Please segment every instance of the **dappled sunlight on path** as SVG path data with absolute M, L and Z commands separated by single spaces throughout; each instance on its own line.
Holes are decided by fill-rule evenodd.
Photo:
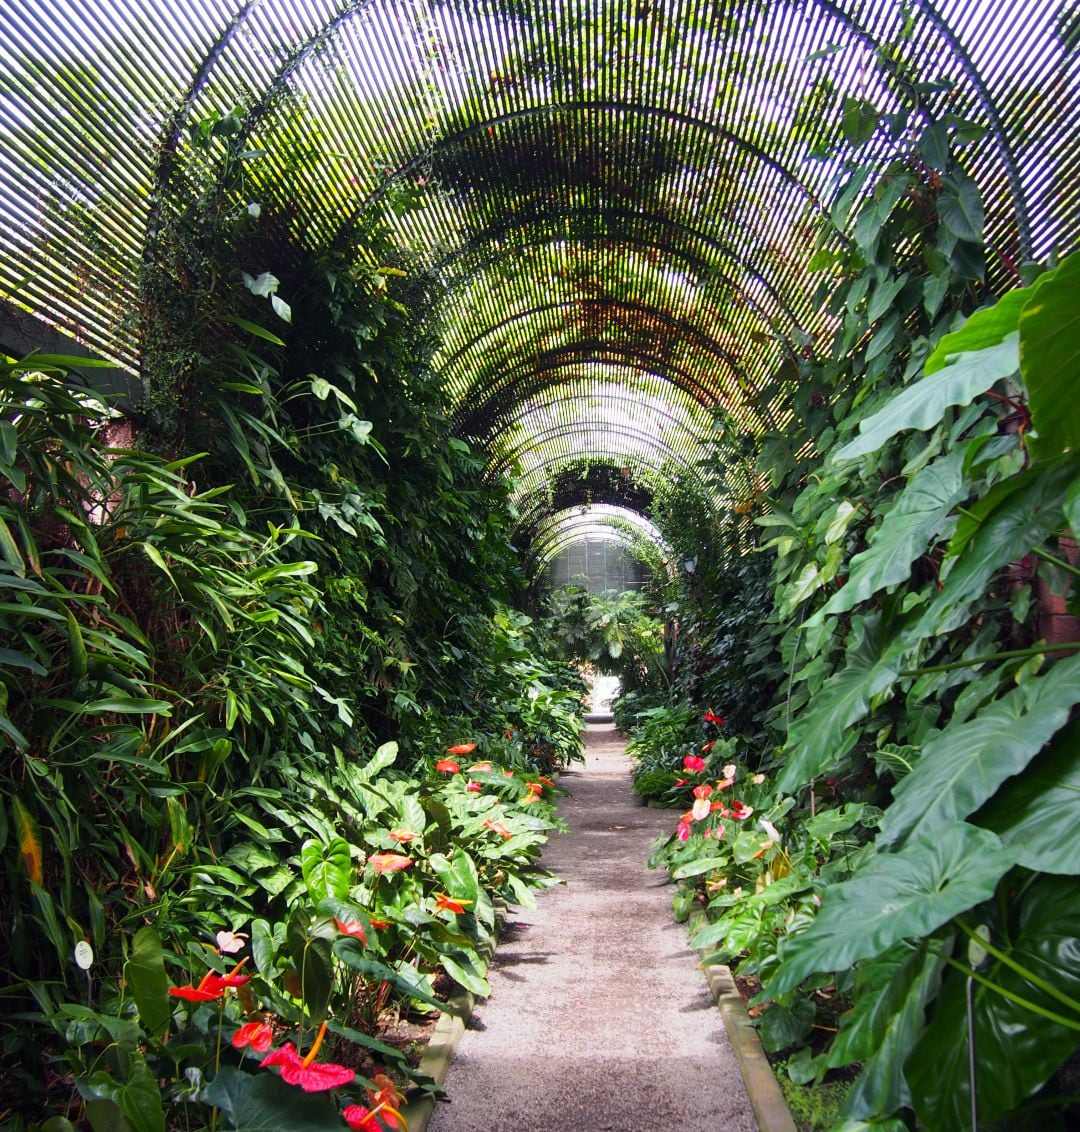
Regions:
M 640 806 L 633 792 L 623 744 L 611 726 L 591 726 L 585 765 L 564 773 L 559 784 L 572 793 L 559 806 L 573 833 L 551 837 L 542 862 L 567 882 L 539 896 L 539 909 L 512 912 L 490 971 L 492 996 L 477 1007 L 446 1081 L 449 1102 L 437 1105 L 431 1132 L 696 1132 L 751 1132 L 756 1127 L 724 1027 L 682 927 L 672 921 L 670 893 L 662 874 L 646 869 L 649 842 L 672 824 L 672 815 Z

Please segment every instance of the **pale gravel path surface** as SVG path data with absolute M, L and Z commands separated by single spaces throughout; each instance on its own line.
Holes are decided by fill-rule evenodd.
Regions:
M 450 1102 L 437 1104 L 429 1132 L 755 1132 L 756 1126 L 724 1025 L 681 926 L 672 921 L 671 893 L 662 873 L 646 869 L 648 847 L 659 832 L 672 828 L 672 814 L 640 806 L 633 794 L 624 746 L 611 725 L 593 725 L 589 730 L 585 767 L 564 773 L 559 783 L 572 793 L 559 806 L 573 833 L 552 835 L 542 862 L 567 882 L 540 895 L 538 910 L 518 910 L 509 917 L 490 972 L 492 995 L 477 1006 L 445 1082 Z

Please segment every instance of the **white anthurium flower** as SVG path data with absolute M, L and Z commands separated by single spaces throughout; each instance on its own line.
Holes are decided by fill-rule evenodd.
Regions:
M 694 821 L 700 821 L 707 817 L 711 809 L 709 798 L 699 798 L 694 801 L 691 811 Z
M 781 841 L 781 836 L 775 826 L 766 819 L 761 819 L 759 823 L 773 843 L 777 844 Z
M 737 768 L 735 764 L 729 764 L 723 767 L 722 772 L 724 778 L 733 780 L 736 776 Z

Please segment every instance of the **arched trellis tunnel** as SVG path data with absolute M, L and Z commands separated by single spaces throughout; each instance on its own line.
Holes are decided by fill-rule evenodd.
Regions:
M 581 757 L 582 672 L 567 661 L 617 659 L 636 745 L 634 791 L 675 807 L 652 858 L 672 872 L 675 912 L 707 914 L 694 940 L 767 982 L 760 1030 L 787 1058 L 791 1078 L 860 1063 L 842 1128 L 1028 1127 L 1076 1103 L 1080 654 L 1075 533 L 1080 523 L 1077 10 L 1068 0 L 100 0 L 27 0 L 0 13 L 0 398 L 0 966 L 4 1003 L 0 1121 L 23 1130 L 98 1128 L 400 1129 L 398 1085 L 430 1086 L 378 1038 L 388 996 L 429 1006 L 437 972 L 482 995 L 496 898 L 528 906 L 559 789 L 547 772 Z M 641 1127 L 671 1090 L 673 1126 L 715 1124 L 716 1049 L 702 1004 L 678 1008 L 668 1034 L 630 1022 L 647 1047 L 627 1078 L 633 1111 L 604 1126 Z M 567 854 L 599 871 L 621 969 L 609 997 L 627 1001 L 623 944 L 641 940 L 640 902 L 620 899 L 630 826 L 644 834 L 655 815 L 593 776 L 596 851 Z M 530 605 L 555 559 L 577 578 L 602 539 L 604 594 L 565 591 Z M 607 593 L 613 544 L 657 565 L 648 593 Z M 566 1095 L 589 1072 L 554 1072 L 541 1119 L 588 1123 Z M 648 972 L 671 939 L 666 895 L 637 963 Z M 513 1071 L 499 1050 L 500 1083 L 533 1085 L 547 1048 Z M 514 1105 L 481 1088 L 502 1110 L 471 1127 L 519 1124 Z M 685 1045 L 690 1016 L 707 1030 Z
M 1007 286 L 1020 261 L 1075 244 L 1077 229 L 1066 15 L 1052 0 L 1001 11 L 976 0 L 897 5 L 859 0 L 550 4 L 354 2 L 231 6 L 217 1 L 184 8 L 163 2 L 115 4 L 99 11 L 30 4 L 9 15 L 0 121 L 11 157 L 0 177 L 8 254 L 2 271 L 8 343 L 14 349 L 44 323 L 133 372 L 139 367 L 135 312 L 140 264 L 190 123 L 243 108 L 229 148 L 250 164 L 261 193 L 290 202 L 294 239 L 347 247 L 365 216 L 389 204 L 396 239 L 435 271 L 447 289 L 436 317 L 444 343 L 435 360 L 467 434 L 489 446 L 494 474 L 525 460 L 555 478 L 580 461 L 673 455 L 684 461 L 712 431 L 709 409 L 720 407 L 737 430 L 784 429 L 784 393 L 774 380 L 830 332 L 814 305 L 814 217 L 828 215 L 844 172 L 834 138 L 862 127 L 850 117 L 872 103 L 877 116 L 948 124 L 952 140 L 969 131 L 960 159 L 986 201 L 987 288 Z M 64 185 L 49 182 L 50 156 L 69 162 Z M 1009 67 L 1023 43 L 1024 78 Z M 883 165 L 894 158 L 887 146 L 871 143 Z M 292 161 L 299 139 L 308 139 L 302 163 Z

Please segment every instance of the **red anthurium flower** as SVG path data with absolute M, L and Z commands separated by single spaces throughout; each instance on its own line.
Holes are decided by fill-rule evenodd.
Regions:
M 512 835 L 505 825 L 497 821 L 489 820 L 485 820 L 482 824 L 484 827 L 501 836 L 505 839 L 509 839 Z
M 505 730 L 505 736 L 508 741 L 512 740 L 513 736 L 513 730 L 508 727 Z
M 248 1046 L 256 1052 L 264 1053 L 272 1046 L 273 1036 L 272 1028 L 267 1024 L 262 1022 L 251 1022 L 243 1024 L 232 1036 L 231 1043 L 237 1050 Z
M 750 816 L 753 812 L 753 808 L 738 801 L 733 801 L 731 805 L 731 816 L 737 820 L 742 820 Z
M 435 770 L 439 772 L 454 774 L 460 772 L 460 767 L 458 763 L 451 759 L 441 759 L 435 763 Z
M 389 838 L 400 843 L 406 843 L 416 838 L 418 834 L 412 831 L 401 828 L 390 830 Z
M 375 1115 L 370 1109 L 361 1105 L 351 1105 L 344 1109 L 342 1115 L 349 1128 L 361 1132 L 384 1132 Z
M 461 756 L 471 753 L 476 748 L 477 744 L 473 742 L 455 745 L 448 747 L 447 750 L 450 754 Z
M 306 1092 L 317 1092 L 330 1090 L 352 1082 L 355 1078 L 355 1073 L 346 1067 L 332 1063 L 318 1063 L 314 1061 L 326 1032 L 327 1023 L 324 1021 L 312 1046 L 306 1057 L 301 1058 L 292 1043 L 286 1043 L 262 1060 L 260 1067 L 280 1066 L 282 1079 L 290 1084 L 298 1085 Z
M 543 786 L 540 782 L 525 782 L 526 790 L 540 794 L 542 794 Z
M 468 768 L 472 772 L 484 772 L 489 773 L 493 772 L 494 768 L 493 764 L 489 761 L 482 761 L 474 764 Z
M 229 975 L 221 976 L 209 971 L 197 985 L 169 988 L 168 995 L 192 1002 L 206 1002 L 218 1000 L 229 987 L 240 987 L 250 981 L 250 976 L 243 976 L 238 973 L 244 963 L 239 963 Z
M 702 752 L 707 752 L 711 751 L 715 744 L 715 740 L 714 740 L 705 744 L 700 748 Z
M 548 787 L 553 789 L 555 788 L 555 784 L 551 779 L 544 776 L 538 776 L 539 782 Z
M 360 922 L 354 921 L 345 922 L 335 917 L 334 923 L 338 931 L 342 934 L 350 937 L 359 939 L 363 945 L 367 945 L 366 934 L 363 926 Z
M 705 760 L 697 755 L 689 755 L 684 757 L 683 761 L 683 765 L 685 769 L 696 772 L 705 770 Z
M 709 797 L 712 793 L 713 787 L 708 784 L 701 784 L 694 787 L 693 792 L 694 797 L 698 799 L 704 799 Z
M 724 721 L 723 717 L 715 714 L 710 707 L 704 715 L 705 722 L 709 723 L 713 723 L 719 726 L 723 725 Z
M 396 872 L 406 868 L 413 864 L 412 859 L 396 853 L 378 853 L 371 856 L 368 862 L 377 874 Z
M 438 893 L 435 898 L 437 910 L 447 910 L 460 915 L 466 911 L 465 905 L 473 903 L 471 900 L 456 900 L 444 893 Z
M 710 803 L 710 812 L 722 812 L 726 814 L 728 812 L 722 801 L 715 800 Z
M 684 820 L 679 822 L 676 833 L 677 833 L 677 837 L 680 842 L 686 842 L 690 836 L 691 830 L 691 824 Z
M 478 793 L 482 792 L 482 787 L 480 783 L 475 781 L 469 781 L 465 789 L 469 792 Z
M 372 918 L 370 920 L 371 927 L 377 930 L 384 930 L 389 927 L 390 921 Z
M 690 779 L 682 778 L 675 781 L 675 787 L 680 787 L 686 785 Z

